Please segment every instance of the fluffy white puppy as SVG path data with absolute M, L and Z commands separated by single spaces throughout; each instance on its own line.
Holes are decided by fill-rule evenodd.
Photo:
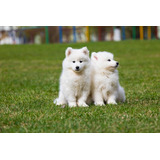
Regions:
M 70 46 L 68 49 L 67 47 L 65 54 L 66 56 L 63 62 L 63 68 L 60 80 L 59 97 L 53 102 L 57 105 L 64 105 L 68 104 L 70 108 L 71 107 L 76 107 L 77 105 L 83 107 L 88 107 L 88 104 L 87 106 L 86 101 L 90 92 L 91 79 L 90 72 L 90 63 L 89 52 L 86 46 L 80 49 L 72 49 Z
M 99 105 L 102 106 L 106 104 L 104 103 L 113 104 L 117 104 L 118 101 L 123 102 L 125 101 L 125 94 L 124 89 L 120 86 L 119 81 L 117 66 L 120 64 L 113 59 L 113 54 L 108 52 L 104 52 L 106 51 L 102 52 L 97 52 L 99 53 L 93 52 L 91 58 L 92 76 L 92 81 L 91 90 L 92 98 L 94 102 L 95 105 Z

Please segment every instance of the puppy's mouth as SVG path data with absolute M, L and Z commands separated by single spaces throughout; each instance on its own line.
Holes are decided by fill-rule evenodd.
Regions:
M 112 72 L 114 72 L 114 70 L 119 66 L 115 65 L 117 66 L 112 66 L 105 68 L 108 70 Z
M 76 69 L 73 71 L 77 72 L 81 72 L 81 70 L 80 69 Z
M 115 68 L 116 68 L 120 65 L 116 64 Z

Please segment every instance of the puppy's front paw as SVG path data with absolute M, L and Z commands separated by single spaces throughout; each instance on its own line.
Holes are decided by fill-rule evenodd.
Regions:
M 78 106 L 76 104 L 76 102 L 69 102 L 69 104 L 68 104 L 70 108 Z
M 105 105 L 104 102 L 95 102 L 94 104 L 97 106 L 104 106 Z
M 114 100 L 108 100 L 108 104 L 112 104 L 117 105 L 116 101 Z
M 81 107 L 90 107 L 84 102 L 78 102 L 78 106 Z
M 60 105 L 65 105 L 66 103 L 61 101 L 60 102 L 58 98 L 54 100 L 53 103 L 59 106 Z

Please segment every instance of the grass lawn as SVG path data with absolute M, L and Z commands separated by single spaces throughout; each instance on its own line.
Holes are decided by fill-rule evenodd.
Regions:
M 66 44 L 34 45 L 26 45 L 0 46 L 0 132 L 122 132 L 160 132 L 160 41 L 156 40 L 147 41 L 134 41 L 113 42 L 100 42 L 88 43 Z M 61 65 L 65 55 L 65 49 L 69 46 L 76 48 L 87 46 L 90 51 L 90 53 L 94 51 L 101 51 L 105 50 L 114 53 L 116 60 L 120 62 L 119 73 L 121 85 L 125 88 L 126 94 L 126 101 L 124 104 L 110 105 L 103 107 L 93 105 L 88 108 L 61 108 L 53 104 L 53 100 L 58 96 L 59 77 L 62 69 Z

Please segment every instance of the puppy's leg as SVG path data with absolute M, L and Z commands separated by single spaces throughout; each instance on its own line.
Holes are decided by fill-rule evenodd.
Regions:
M 59 95 L 59 97 L 58 98 L 54 100 L 54 103 L 57 105 L 63 105 L 67 104 L 67 102 L 62 92 L 60 90 Z
M 72 94 L 68 95 L 68 99 L 67 97 L 69 107 L 76 107 L 77 106 L 76 101 L 76 97 Z
M 78 100 L 78 106 L 81 107 L 89 107 L 86 103 L 86 101 L 88 97 L 89 92 L 87 91 L 83 91 L 81 96 Z
M 76 100 L 72 100 L 68 101 L 69 108 L 70 107 L 76 107 L 77 103 L 76 105 Z
M 100 106 L 104 106 L 105 105 L 103 100 L 102 93 L 98 91 L 95 90 L 93 96 L 94 104 Z
M 108 98 L 108 99 L 107 103 L 110 104 L 117 104 L 116 101 L 116 96 L 113 94 L 111 94 Z

